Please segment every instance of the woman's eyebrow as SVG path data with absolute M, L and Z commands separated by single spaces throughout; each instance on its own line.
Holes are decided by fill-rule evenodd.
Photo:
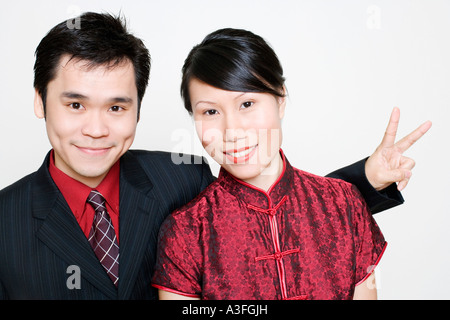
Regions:
M 213 105 L 217 103 L 211 101 L 205 100 L 199 100 L 201 101 L 197 101 L 194 106 L 196 106 L 202 103 L 210 104 L 214 104 Z

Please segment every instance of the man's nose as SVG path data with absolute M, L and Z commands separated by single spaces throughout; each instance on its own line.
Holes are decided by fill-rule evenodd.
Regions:
M 102 113 L 98 111 L 87 112 L 85 119 L 84 126 L 83 124 L 82 131 L 83 135 L 92 136 L 90 137 L 97 138 L 107 136 L 109 133 L 109 128 L 106 117 Z

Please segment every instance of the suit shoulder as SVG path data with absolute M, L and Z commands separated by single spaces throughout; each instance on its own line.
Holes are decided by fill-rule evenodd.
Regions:
M 189 154 L 179 153 L 166 151 L 154 150 L 149 151 L 149 150 L 134 149 L 128 151 L 136 157 L 139 158 L 152 159 L 156 161 L 160 160 L 164 160 L 173 159 L 175 164 L 184 163 L 188 163 L 190 159 L 194 160 L 195 159 L 202 159 L 202 157 L 200 156 Z
M 208 163 L 203 157 L 187 154 L 183 154 L 161 151 L 152 151 L 134 150 L 130 152 L 137 160 L 148 176 L 156 181 L 164 182 L 166 183 L 170 181 L 174 182 L 177 181 L 182 184 L 195 184 L 200 183 L 204 175 L 209 175 L 210 171 Z
M 198 156 L 178 154 L 169 152 L 159 151 L 153 151 L 133 150 L 126 153 L 123 159 L 124 167 L 128 168 L 127 171 L 131 171 L 130 174 L 139 175 L 144 174 L 149 180 L 153 186 L 153 191 L 155 195 L 159 195 L 160 200 L 167 205 L 168 213 L 190 201 L 208 185 L 214 180 L 208 164 L 203 158 Z M 139 168 L 131 168 L 133 163 L 138 164 Z
M 31 185 L 31 181 L 33 180 L 35 173 L 31 173 L 8 186 L 0 190 L 0 201 L 4 201 L 13 198 L 14 195 L 25 192 L 29 192 L 28 191 Z
M 130 153 L 136 157 L 139 161 L 156 163 L 160 163 L 166 166 L 174 166 L 185 165 L 198 164 L 202 165 L 204 164 L 208 164 L 207 160 L 203 157 L 195 155 L 189 154 L 179 153 L 164 151 L 158 151 L 136 150 L 129 150 Z

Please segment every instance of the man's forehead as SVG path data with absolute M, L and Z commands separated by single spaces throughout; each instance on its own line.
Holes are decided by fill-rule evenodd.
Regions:
M 58 64 L 58 69 L 63 70 L 69 71 L 73 70 L 85 72 L 105 72 L 103 73 L 114 71 L 118 69 L 125 70 L 131 69 L 134 71 L 132 63 L 128 58 L 116 59 L 102 63 L 92 60 L 82 59 L 76 56 L 71 56 L 67 54 L 61 57 Z
M 92 99 L 111 100 L 131 103 L 136 100 L 137 91 L 135 79 L 134 70 L 130 61 L 122 61 L 114 66 L 105 65 L 95 65 L 86 60 L 82 60 L 75 57 L 66 56 L 61 58 L 53 80 L 49 82 L 48 89 L 57 94 L 60 98 L 86 100 Z

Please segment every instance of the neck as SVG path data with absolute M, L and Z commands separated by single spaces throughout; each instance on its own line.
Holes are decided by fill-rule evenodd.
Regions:
M 107 175 L 109 171 L 104 172 L 100 175 L 94 175 L 90 176 L 81 174 L 72 169 L 54 152 L 54 163 L 55 167 L 68 176 L 73 179 L 79 182 L 84 184 L 92 189 L 97 187 Z
M 257 176 L 253 178 L 245 180 L 244 181 L 254 186 L 267 192 L 274 184 L 278 179 L 282 173 L 284 165 L 283 160 L 279 153 L 278 156 L 273 159 L 268 166 L 264 168 L 262 172 Z

